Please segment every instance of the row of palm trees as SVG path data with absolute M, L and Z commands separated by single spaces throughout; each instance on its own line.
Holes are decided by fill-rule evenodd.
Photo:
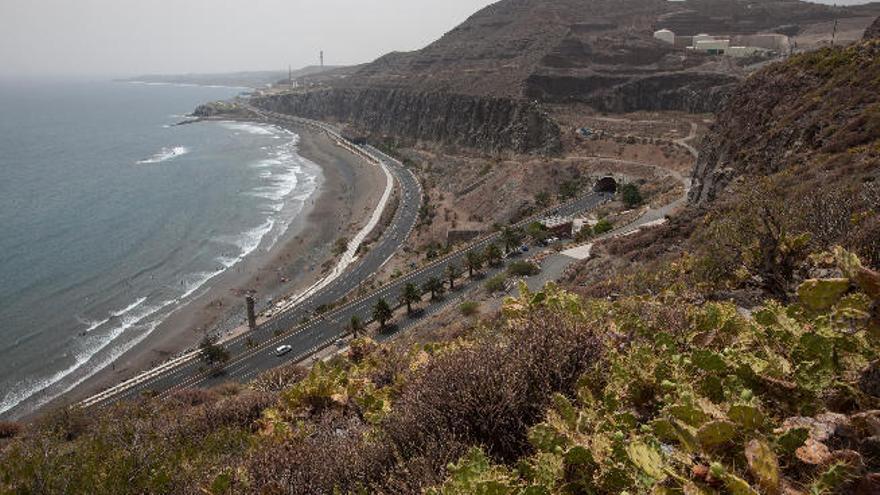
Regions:
M 516 249 L 522 239 L 522 232 L 508 227 L 502 230 L 500 240 L 504 247 L 504 254 L 496 243 L 490 243 L 482 252 L 475 250 L 467 252 L 464 259 L 464 267 L 467 271 L 470 278 L 481 271 L 486 264 L 492 267 L 500 266 L 504 255 Z M 445 293 L 446 289 L 444 281 L 436 277 L 432 277 L 419 287 L 412 283 L 406 284 L 399 297 L 399 303 L 406 306 L 407 314 L 411 315 L 413 311 L 413 305 L 422 301 L 423 294 L 430 293 L 432 302 Z M 380 298 L 373 307 L 371 315 L 373 320 L 379 323 L 381 328 L 385 328 L 387 323 L 393 316 L 393 308 L 384 298 Z M 445 270 L 445 278 L 448 282 L 450 291 L 455 289 L 455 282 L 463 273 L 463 269 L 454 263 L 450 263 Z M 349 329 L 356 338 L 364 329 L 365 323 L 359 316 L 354 315 L 349 323 Z

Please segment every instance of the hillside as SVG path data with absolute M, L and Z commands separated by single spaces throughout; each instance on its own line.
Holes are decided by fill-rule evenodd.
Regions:
M 864 39 L 867 40 L 873 39 L 880 38 L 880 17 L 869 26 L 864 35 Z
M 775 65 L 750 77 L 731 95 L 729 104 L 718 115 L 718 122 L 711 130 L 703 144 L 691 194 L 692 201 L 699 204 L 711 201 L 735 178 L 741 180 L 773 174 L 783 170 L 790 170 L 805 189 L 822 189 L 827 184 L 869 182 L 880 178 L 878 167 L 878 133 L 880 129 L 880 43 L 870 43 L 845 49 L 827 49 L 794 57 L 788 63 Z
M 685 2 L 653 0 L 503 0 L 480 11 L 425 48 L 412 52 L 388 54 L 329 82 L 318 91 L 266 96 L 255 101 L 267 108 L 349 124 L 378 139 L 387 138 L 475 147 L 480 150 L 553 153 L 559 150 L 554 121 L 541 112 L 540 104 L 581 102 L 603 112 L 629 112 L 643 110 L 675 110 L 698 113 L 715 111 L 726 93 L 748 72 L 729 60 L 682 51 L 652 37 L 655 29 L 670 26 L 685 33 L 703 29 L 718 34 L 754 33 L 775 30 L 795 34 L 814 24 L 833 21 L 837 17 L 864 15 L 868 8 L 852 11 L 792 0 L 761 1 L 760 8 L 745 0 L 692 0 Z M 473 124 L 454 121 L 445 126 L 444 107 L 467 110 L 497 124 L 487 139 L 468 140 Z M 490 138 L 498 132 L 509 132 L 508 128 L 529 138 Z M 395 101 L 406 101 L 400 105 L 388 105 Z

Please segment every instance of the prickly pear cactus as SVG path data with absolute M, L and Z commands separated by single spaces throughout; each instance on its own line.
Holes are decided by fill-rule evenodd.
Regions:
M 722 420 L 717 420 L 705 424 L 698 429 L 697 434 L 697 440 L 704 449 L 710 450 L 721 446 L 728 443 L 733 440 L 737 432 L 736 425 L 730 421 Z
M 731 406 L 728 412 L 728 417 L 741 427 L 747 430 L 757 430 L 764 426 L 765 422 L 764 416 L 758 407 L 745 404 L 736 404 Z
M 768 444 L 761 440 L 756 439 L 751 441 L 746 445 L 745 454 L 750 471 L 765 494 L 772 495 L 779 493 L 780 485 L 780 473 L 778 460 L 776 455 Z
M 797 291 L 800 301 L 808 308 L 813 311 L 824 311 L 833 307 L 843 296 L 849 289 L 851 281 L 847 278 L 837 278 L 835 279 L 811 279 L 804 282 L 798 287 Z
M 628 445 L 626 450 L 632 463 L 653 479 L 658 481 L 662 481 L 667 477 L 664 463 L 661 453 L 639 440 Z

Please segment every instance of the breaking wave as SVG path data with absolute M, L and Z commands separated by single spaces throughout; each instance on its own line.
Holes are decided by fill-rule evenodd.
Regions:
M 169 161 L 189 153 L 189 149 L 183 146 L 177 146 L 173 147 L 165 147 L 150 158 L 138 161 L 137 164 L 154 164 Z

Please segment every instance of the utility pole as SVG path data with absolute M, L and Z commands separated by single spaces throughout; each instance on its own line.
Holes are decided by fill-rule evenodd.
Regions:
M 831 44 L 832 48 L 835 45 L 836 35 L 838 27 L 838 20 L 836 17 L 835 19 L 832 36 Z
M 320 65 L 322 69 L 324 66 L 324 53 L 322 49 L 320 52 Z
M 839 19 L 837 9 L 838 5 L 836 1 L 832 7 L 835 11 L 835 18 L 834 22 L 832 35 L 831 44 L 832 48 L 835 45 L 837 29 L 838 29 L 838 23 Z
M 289 64 L 289 75 L 288 79 L 289 87 L 292 88 L 293 88 L 292 72 L 292 68 Z

